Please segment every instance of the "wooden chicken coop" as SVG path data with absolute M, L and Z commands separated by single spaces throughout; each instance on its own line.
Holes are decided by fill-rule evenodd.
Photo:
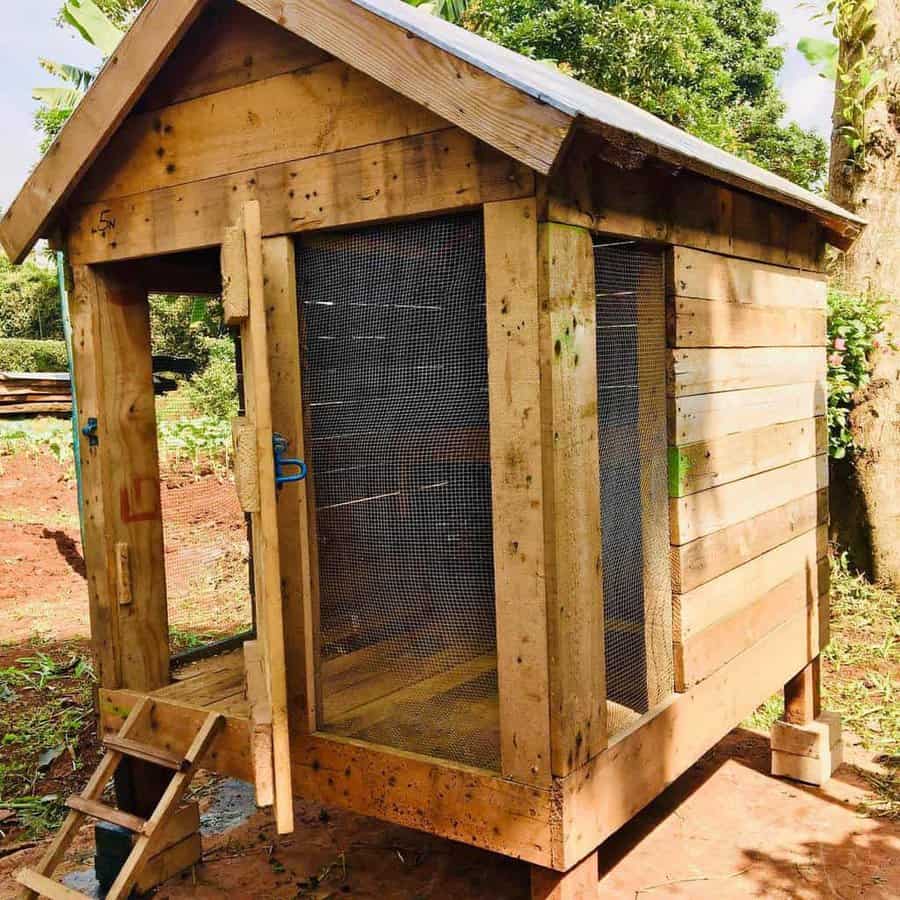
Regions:
M 818 708 L 818 656 L 828 639 L 824 246 L 850 244 L 864 223 L 819 197 L 694 138 L 629 105 L 394 0 L 151 0 L 0 223 L 3 247 L 20 261 L 41 236 L 66 253 L 83 473 L 83 522 L 101 721 L 110 752 L 39 867 L 19 874 L 28 891 L 55 896 L 51 874 L 81 816 L 113 819 L 138 835 L 111 897 L 197 861 L 198 842 L 177 803 L 197 765 L 255 783 L 259 804 L 273 804 L 279 832 L 292 830 L 295 794 L 519 858 L 533 865 L 533 897 L 587 897 L 599 846 L 774 691 L 786 686 L 787 714 L 772 736 L 775 773 L 821 782 L 840 758 L 840 723 Z M 147 293 L 223 293 L 227 320 L 241 339 L 246 413 L 234 424 L 237 495 L 251 518 L 256 640 L 173 673 L 170 661 Z M 99 802 L 103 784 L 117 766 L 119 810 Z

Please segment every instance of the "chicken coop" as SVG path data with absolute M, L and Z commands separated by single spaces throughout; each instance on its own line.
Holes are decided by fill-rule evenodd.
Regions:
M 787 712 L 773 731 L 773 772 L 809 781 L 826 779 L 840 757 L 840 722 L 818 708 L 819 653 L 828 641 L 825 245 L 848 247 L 864 223 L 826 200 L 675 129 L 638 109 L 396 0 L 150 0 L 2 221 L 0 239 L 12 259 L 22 260 L 41 236 L 65 254 L 82 473 L 83 525 L 101 724 L 109 753 L 40 866 L 19 874 L 31 895 L 46 891 L 73 822 L 86 815 L 123 824 L 138 836 L 110 897 L 196 862 L 199 842 L 178 802 L 197 766 L 253 782 L 259 805 L 273 805 L 279 832 L 293 829 L 292 797 L 300 795 L 530 862 L 534 898 L 586 897 L 604 842 L 764 700 L 784 686 Z M 153 292 L 220 296 L 242 358 L 243 412 L 232 422 L 235 496 L 249 518 L 254 632 L 215 655 L 173 667 L 168 641 L 167 590 L 147 298 Z M 115 769 L 119 809 L 102 804 L 99 791 Z

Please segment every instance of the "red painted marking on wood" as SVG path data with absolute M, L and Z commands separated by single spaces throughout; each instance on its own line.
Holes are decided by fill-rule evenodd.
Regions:
M 159 498 L 159 479 L 153 476 L 136 476 L 132 481 L 131 486 L 122 486 L 120 493 L 120 513 L 122 521 L 126 523 L 131 523 L 156 520 L 160 517 Z

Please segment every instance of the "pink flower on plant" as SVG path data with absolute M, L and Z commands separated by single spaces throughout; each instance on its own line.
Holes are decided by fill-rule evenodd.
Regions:
M 834 346 L 835 350 L 842 351 L 846 350 L 846 342 L 844 338 L 838 337 L 834 339 Z
M 836 353 L 831 353 L 828 357 L 828 361 L 829 365 L 836 367 L 840 366 L 843 361 L 843 355 L 840 353 L 834 352 Z

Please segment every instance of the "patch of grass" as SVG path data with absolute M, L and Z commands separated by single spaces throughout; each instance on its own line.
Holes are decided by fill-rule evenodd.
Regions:
M 59 646 L 19 656 L 0 670 L 0 806 L 15 811 L 17 824 L 30 838 L 38 837 L 59 826 L 65 814 L 64 801 L 69 792 L 67 783 L 74 777 L 79 780 L 83 763 L 80 750 L 93 731 L 92 688 L 93 674 L 89 660 L 79 652 Z
M 900 595 L 872 584 L 851 569 L 847 556 L 843 555 L 831 559 L 831 643 L 823 652 L 823 706 L 840 714 L 845 727 L 858 736 L 864 749 L 877 754 L 876 759 L 885 767 L 883 772 L 861 772 L 872 788 L 874 798 L 865 808 L 872 814 L 900 819 Z M 744 724 L 766 731 L 783 712 L 783 698 L 779 693 L 765 702 Z

